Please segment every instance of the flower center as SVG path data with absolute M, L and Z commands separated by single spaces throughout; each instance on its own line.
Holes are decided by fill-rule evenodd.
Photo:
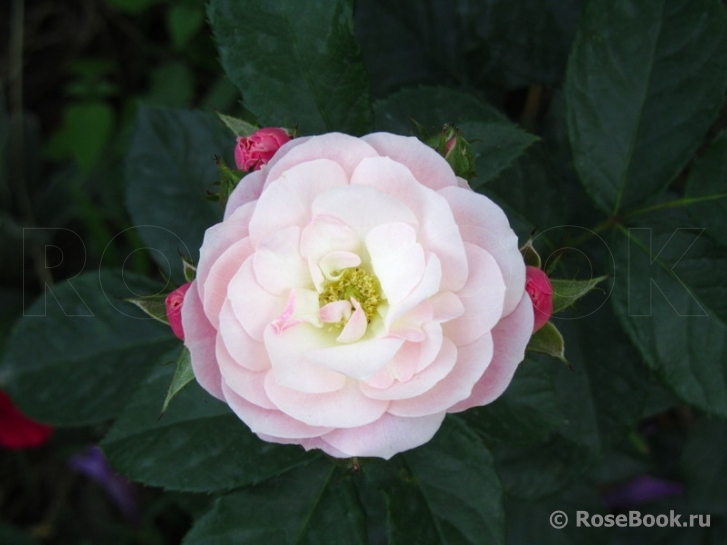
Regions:
M 343 269 L 337 279 L 324 285 L 323 290 L 319 295 L 319 301 L 321 308 L 329 303 L 343 300 L 348 301 L 353 297 L 359 302 L 369 323 L 375 315 L 379 304 L 383 301 L 380 284 L 376 277 L 361 267 Z

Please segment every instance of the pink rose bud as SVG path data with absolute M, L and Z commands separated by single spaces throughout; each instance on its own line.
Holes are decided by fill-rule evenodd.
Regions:
M 237 138 L 237 145 L 235 149 L 235 160 L 238 169 L 243 171 L 258 170 L 265 164 L 267 164 L 281 146 L 292 139 L 285 129 L 271 127 L 273 128 L 262 128 L 258 130 L 250 136 Z
M 186 283 L 175 290 L 168 295 L 165 300 L 167 316 L 170 325 L 173 332 L 179 339 L 184 340 L 184 333 L 182 323 L 182 307 L 185 295 L 192 283 Z
M 526 266 L 526 290 L 532 300 L 534 313 L 534 332 L 543 327 L 549 320 L 552 314 L 553 308 L 553 290 L 549 279 L 547 275 L 542 269 L 532 266 Z

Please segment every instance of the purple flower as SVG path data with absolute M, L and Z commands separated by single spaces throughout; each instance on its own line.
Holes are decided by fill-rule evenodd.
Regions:
M 103 488 L 111 501 L 115 504 L 126 519 L 134 523 L 138 523 L 139 517 L 135 486 L 123 477 L 115 473 L 110 467 L 101 449 L 97 446 L 90 446 L 85 451 L 69 458 L 69 467 L 88 477 Z
M 602 497 L 607 506 L 612 510 L 633 507 L 662 498 L 684 494 L 684 485 L 681 483 L 658 479 L 648 475 L 641 475 L 625 483 L 612 486 L 607 489 L 602 493 Z

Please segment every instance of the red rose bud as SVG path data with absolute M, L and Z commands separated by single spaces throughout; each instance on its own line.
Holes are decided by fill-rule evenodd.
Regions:
M 430 139 L 427 143 L 437 151 L 449 164 L 457 175 L 469 181 L 475 176 L 475 160 L 469 143 L 464 139 L 459 131 L 456 127 L 446 124 L 438 135 Z
M 534 314 L 534 332 L 543 327 L 549 320 L 553 311 L 553 290 L 549 279 L 547 275 L 542 269 L 531 266 L 526 266 L 526 284 L 525 288 L 531 299 L 533 304 Z
M 8 449 L 17 450 L 34 448 L 39 447 L 47 442 L 53 430 L 50 426 L 42 424 L 30 419 L 17 409 L 7 394 L 0 390 L 0 446 Z
M 235 160 L 238 169 L 243 171 L 258 170 L 265 164 L 267 164 L 281 146 L 292 139 L 286 130 L 279 128 L 261 128 L 249 136 L 237 138 L 237 145 L 235 149 Z
M 181 286 L 172 292 L 165 299 L 167 318 L 173 332 L 179 339 L 184 340 L 181 311 L 185 295 L 191 286 L 191 282 Z

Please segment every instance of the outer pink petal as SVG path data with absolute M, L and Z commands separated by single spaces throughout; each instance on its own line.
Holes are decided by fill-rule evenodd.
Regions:
M 350 186 L 337 187 L 320 194 L 313 203 L 312 207 L 314 215 L 322 215 L 335 217 L 343 222 L 353 229 L 362 241 L 371 229 L 379 225 L 398 222 L 403 222 L 418 228 L 418 222 L 416 216 L 403 202 L 368 186 L 354 185 Z
M 340 165 L 346 173 L 347 179 L 351 176 L 356 167 L 364 158 L 377 156 L 376 151 L 361 139 L 340 133 L 329 133 L 318 136 L 310 137 L 299 143 L 300 138 L 291 141 L 298 144 L 294 146 L 289 143 L 282 147 L 269 164 L 268 177 L 268 183 L 271 183 L 278 178 L 287 170 L 299 164 L 315 159 L 328 159 Z
M 311 205 L 318 195 L 334 187 L 349 184 L 345 171 L 337 164 L 327 159 L 319 159 L 297 165 L 285 172 L 265 189 L 256 204 L 255 210 L 249 224 L 250 236 L 255 246 L 266 236 L 291 226 L 303 227 L 308 224 L 312 216 Z
M 248 233 L 248 225 L 256 204 L 251 203 L 238 208 L 225 222 L 217 224 L 207 229 L 200 252 L 200 260 L 197 267 L 196 276 L 199 285 L 200 295 L 203 300 L 205 296 L 205 285 L 211 269 L 222 254 L 232 245 L 247 237 Z
M 346 457 L 377 457 L 389 459 L 396 454 L 419 446 L 429 441 L 436 433 L 444 419 L 445 413 L 435 414 L 417 418 L 402 418 L 387 413 L 374 422 L 360 428 L 342 429 L 335 429 L 321 438 Z
M 271 367 L 270 360 L 263 342 L 252 339 L 242 326 L 234 312 L 231 303 L 228 299 L 224 304 L 220 314 L 220 324 L 218 336 L 223 341 L 228 353 L 237 364 L 255 372 L 267 370 Z
M 514 311 L 500 322 L 492 331 L 494 346 L 494 354 L 490 365 L 475 386 L 470 397 L 454 405 L 448 412 L 459 412 L 475 406 L 485 405 L 493 401 L 502 394 L 510 382 L 519 364 L 525 358 L 525 349 L 532 333 L 533 321 L 533 314 L 532 305 L 528 295 L 524 294 L 520 302 Z
M 319 437 L 315 437 L 302 439 L 286 439 L 259 433 L 258 437 L 263 440 L 269 442 L 281 444 L 293 444 L 302 446 L 306 451 L 318 449 L 335 458 L 347 458 L 351 456 L 336 449 Z
M 273 403 L 283 412 L 294 418 L 312 426 L 321 426 L 339 428 L 349 428 L 369 424 L 382 416 L 389 405 L 388 401 L 373 400 L 363 395 L 359 389 L 356 381 L 348 380 L 342 388 L 333 392 L 312 394 L 281 386 L 276 382 L 274 377 L 271 373 L 267 378 L 265 383 L 266 393 Z
M 248 259 L 228 285 L 228 297 L 231 302 L 233 310 L 239 321 L 251 338 L 257 341 L 262 341 L 265 328 L 283 313 L 286 307 L 288 296 L 275 296 L 264 290 L 258 283 L 254 276 L 252 260 Z
M 458 345 L 468 345 L 493 328 L 501 318 L 506 287 L 496 261 L 488 252 L 479 247 L 466 242 L 466 249 L 470 266 L 470 273 L 466 286 L 456 294 L 464 305 L 465 311 L 463 315 L 444 324 L 444 335 Z
M 458 356 L 456 365 L 450 373 L 424 394 L 414 397 L 391 402 L 389 413 L 401 416 L 422 416 L 446 411 L 458 402 L 469 397 L 474 386 L 481 377 L 490 363 L 493 352 L 492 336 L 488 332 L 470 345 L 458 347 Z
M 361 389 L 364 394 L 373 399 L 400 400 L 418 396 L 430 390 L 452 372 L 458 361 L 458 350 L 451 341 L 444 339 L 440 350 L 433 362 L 422 371 L 414 375 L 406 382 L 396 382 L 390 387 L 384 390 L 373 388 L 365 383 L 361 383 Z
M 248 238 L 244 238 L 231 246 L 219 257 L 211 268 L 205 282 L 204 289 L 203 305 L 208 319 L 216 328 L 219 324 L 219 314 L 225 300 L 229 297 L 228 290 L 230 283 L 248 258 L 252 255 L 253 251 Z
M 397 222 L 377 226 L 370 230 L 366 237 L 366 246 L 370 256 L 373 270 L 390 305 L 396 304 L 405 299 L 419 282 L 423 275 L 425 268 L 425 259 L 424 250 L 416 241 L 416 232 L 413 227 L 404 223 Z
M 521 300 L 525 284 L 525 264 L 519 251 L 517 235 L 512 230 L 502 209 L 486 197 L 472 191 L 456 187 L 450 187 L 440 191 L 450 204 L 464 240 L 482 248 L 489 252 L 497 261 L 507 288 L 504 304 L 503 315 L 509 315 Z
M 230 389 L 248 401 L 266 409 L 276 409 L 275 405 L 270 401 L 265 392 L 264 383 L 269 370 L 254 372 L 240 365 L 230 356 L 221 337 L 217 337 L 216 354 L 223 380 Z
M 416 180 L 407 167 L 388 158 L 383 157 L 363 160 L 351 180 L 352 184 L 368 185 L 395 197 L 405 203 L 415 214 L 419 220 L 420 226 L 418 240 L 426 250 L 434 252 L 440 259 L 443 271 L 443 285 L 446 290 L 457 291 L 462 287 L 467 277 L 467 261 L 461 236 L 448 202 L 439 194 Z
M 381 157 L 389 157 L 395 161 L 405 165 L 419 182 L 432 189 L 437 190 L 450 186 L 457 186 L 457 181 L 454 173 L 450 166 L 437 152 L 414 137 L 407 137 L 386 133 L 375 133 L 364 136 L 362 139 L 373 147 Z
M 199 384 L 211 394 L 219 399 L 223 399 L 221 374 L 215 356 L 216 331 L 207 318 L 204 312 L 198 290 L 198 282 L 194 281 L 186 294 L 182 308 L 182 322 L 185 333 L 184 345 L 190 350 L 193 371 Z
M 342 388 L 346 381 L 345 375 L 311 362 L 306 359 L 307 352 L 323 348 L 335 343 L 334 337 L 327 335 L 324 331 L 306 323 L 303 323 L 277 333 L 270 327 L 266 328 L 264 335 L 266 348 L 270 358 L 275 378 L 280 385 L 290 388 L 294 388 L 302 392 L 320 394 L 334 391 Z
M 242 206 L 258 199 L 262 191 L 263 185 L 265 181 L 265 174 L 261 171 L 256 171 L 244 177 L 230 195 L 224 213 L 224 222 Z
M 333 430 L 329 427 L 313 427 L 292 418 L 280 411 L 265 409 L 246 400 L 234 392 L 224 381 L 222 387 L 225 401 L 241 420 L 246 423 L 253 433 L 275 436 L 284 439 L 296 439 L 316 437 Z

